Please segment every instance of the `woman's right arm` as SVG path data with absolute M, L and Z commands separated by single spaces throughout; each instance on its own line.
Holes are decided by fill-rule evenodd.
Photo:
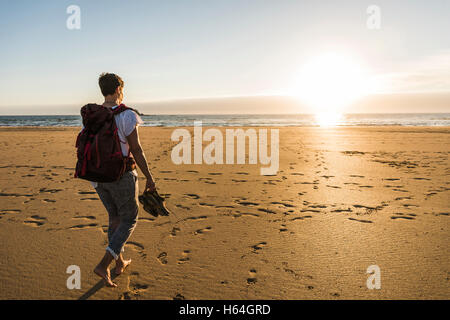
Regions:
M 143 173 L 147 180 L 146 183 L 145 191 L 149 191 L 151 192 L 157 190 L 152 176 L 149 169 L 145 154 L 141 146 L 139 138 L 137 126 L 127 138 L 126 136 L 130 149 L 130 150 L 133 155 L 135 159 L 136 163 Z

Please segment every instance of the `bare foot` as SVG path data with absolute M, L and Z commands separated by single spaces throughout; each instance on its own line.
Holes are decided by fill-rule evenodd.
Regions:
M 111 281 L 110 273 L 109 269 L 105 268 L 107 269 L 102 268 L 99 266 L 98 266 L 94 269 L 94 273 L 103 278 L 106 286 L 109 287 L 118 287 L 116 286 L 118 285 Z
M 126 268 L 131 262 L 131 259 L 127 260 L 117 260 L 115 270 L 116 275 L 120 275 Z

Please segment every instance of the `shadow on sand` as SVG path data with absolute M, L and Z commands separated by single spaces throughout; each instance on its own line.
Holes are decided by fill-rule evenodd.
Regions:
M 89 298 L 105 286 L 104 281 L 102 278 L 99 282 L 98 282 L 91 288 L 78 299 L 79 300 L 85 300 Z M 119 276 L 113 272 L 111 274 L 111 280 L 113 280 Z

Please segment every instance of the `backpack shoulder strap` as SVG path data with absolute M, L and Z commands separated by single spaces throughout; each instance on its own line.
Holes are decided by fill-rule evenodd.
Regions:
M 124 104 L 120 104 L 118 107 L 113 110 L 114 115 L 116 115 L 124 111 L 128 110 L 132 110 L 138 114 L 138 115 L 142 115 L 139 111 L 133 108 L 129 107 Z

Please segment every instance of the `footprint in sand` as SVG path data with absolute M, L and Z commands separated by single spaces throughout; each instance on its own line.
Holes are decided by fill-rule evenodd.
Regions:
M 177 233 L 181 231 L 182 230 L 178 227 L 173 227 L 170 233 L 171 236 L 174 237 L 178 234 Z
M 283 267 L 283 271 L 290 274 L 296 279 L 306 279 L 311 280 L 314 278 L 310 275 L 306 275 L 304 274 L 302 275 L 301 273 L 297 272 L 292 269 L 288 268 L 288 263 L 286 262 L 282 262 Z M 313 286 L 309 286 L 308 289 L 310 289 L 310 290 L 314 288 Z M 312 288 L 309 288 L 310 287 Z
M 5 210 L 0 210 L 0 215 L 11 214 L 19 213 L 23 210 L 17 209 L 3 209 Z
M 316 204 L 314 205 L 309 205 L 308 207 L 316 209 L 314 208 L 317 208 L 324 209 L 328 207 L 326 205 Z
M 392 190 L 394 191 L 407 193 L 408 191 L 403 189 L 393 188 Z
M 194 235 L 203 234 L 206 232 L 210 231 L 213 228 L 209 226 L 208 227 L 196 230 L 194 233 Z
M 259 203 L 247 201 L 242 201 L 236 200 L 236 201 L 239 205 L 246 206 L 258 206 L 259 204 Z
M 258 272 L 254 269 L 252 269 L 247 273 L 249 274 L 249 278 L 247 278 L 247 284 L 253 284 L 257 282 L 256 273 Z
M 173 296 L 173 300 L 185 300 L 186 298 L 182 295 L 179 293 L 178 292 L 175 296 L 174 298 Z
M 333 212 L 338 212 L 336 213 L 345 212 L 352 212 L 354 211 L 350 208 L 346 208 L 348 209 L 337 209 L 330 211 Z
M 308 215 L 306 216 L 295 217 L 291 219 L 290 220 L 290 221 L 303 220 L 308 218 L 312 218 L 313 217 Z
M 365 210 L 363 214 L 370 214 L 377 211 L 382 209 L 382 206 L 379 206 L 373 207 L 357 204 L 356 204 L 352 207 L 359 209 L 363 209 Z M 358 215 L 362 213 L 357 213 Z
M 42 226 L 45 222 L 43 221 L 48 220 L 44 217 L 43 217 L 36 215 L 34 215 L 30 217 L 30 220 L 25 220 L 24 223 L 27 224 L 31 225 L 35 227 L 37 227 Z
M 398 197 L 394 199 L 395 201 L 406 200 L 410 200 L 413 198 L 411 197 Z
M 288 203 L 280 202 L 274 201 L 276 202 L 271 202 L 271 204 L 277 204 L 282 206 L 292 208 L 296 206 Z
M 416 207 L 419 208 L 421 206 L 414 204 L 404 204 L 402 205 L 406 208 L 412 207 Z
M 161 252 L 157 257 L 158 261 L 163 265 L 166 265 L 168 262 L 167 257 L 167 253 L 165 252 Z
M 46 219 L 48 218 L 44 217 L 38 215 L 35 215 L 31 216 L 31 218 L 37 220 L 42 220 L 40 221 L 44 220 L 48 220 Z
M 188 262 L 190 260 L 189 253 L 190 255 L 190 250 L 184 250 L 182 253 L 182 258 L 180 258 L 177 262 L 178 264 L 182 264 Z
M 256 217 L 254 218 L 259 217 L 259 215 L 255 213 L 244 212 L 236 211 L 236 213 L 233 213 L 233 217 L 236 218 L 238 218 L 243 216 Z
M 403 186 L 401 185 L 385 185 L 382 187 L 389 188 L 403 188 Z
M 138 282 L 133 279 L 135 276 L 140 275 L 136 272 L 133 272 L 128 278 L 127 291 L 126 291 L 119 295 L 119 300 L 130 300 L 137 299 L 141 296 L 142 292 L 146 291 L 149 287 L 149 285 Z
M 299 211 L 302 212 L 308 212 L 319 213 L 322 211 L 315 209 L 303 209 Z
M 253 248 L 254 252 L 259 251 L 257 250 L 262 250 L 267 244 L 267 242 L 264 241 L 260 242 L 250 247 Z
M 199 205 L 204 206 L 212 207 L 215 205 L 213 204 L 206 203 L 204 202 L 200 202 Z
M 95 227 L 99 225 L 96 223 L 92 223 L 90 224 L 81 224 L 70 227 L 68 228 L 71 229 L 84 229 L 92 227 Z
M 75 219 L 86 219 L 93 220 L 97 218 L 94 216 L 76 216 L 72 218 Z
M 355 185 L 355 186 L 359 185 L 359 183 L 351 182 L 344 182 L 344 185 Z
M 412 220 L 416 219 L 414 217 L 406 216 L 391 216 L 391 219 L 395 220 L 396 219 L 401 219 Z
M 140 255 L 141 257 L 145 259 L 147 255 L 145 252 L 145 247 L 140 243 L 133 241 L 127 241 L 127 242 L 125 245 L 125 246 L 130 248 L 135 251 L 137 251 Z
M 196 194 L 186 194 L 184 195 L 192 199 L 198 199 L 201 197 Z
M 96 194 L 96 192 L 88 191 L 79 191 L 78 194 L 83 194 L 81 195 L 90 194 Z
M 353 218 L 347 218 L 350 220 L 359 222 L 364 223 L 373 223 L 372 221 L 368 220 L 359 219 Z
M 53 189 L 41 188 L 39 191 L 39 193 L 56 193 L 64 190 L 62 189 Z
M 256 210 L 263 212 L 271 214 L 276 214 L 276 212 L 265 208 L 259 208 Z
M 131 282 L 130 285 L 131 286 L 133 291 L 135 291 L 139 290 L 139 291 L 147 289 L 149 286 L 145 284 L 141 284 L 136 282 Z

